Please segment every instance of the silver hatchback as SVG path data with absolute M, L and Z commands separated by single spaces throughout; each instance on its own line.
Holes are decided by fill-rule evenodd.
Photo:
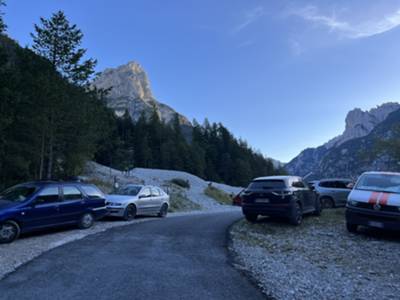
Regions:
M 169 195 L 160 188 L 159 187 L 151 186 L 128 184 L 120 188 L 113 194 L 106 196 L 107 201 L 106 205 L 110 216 L 120 217 L 126 220 L 130 220 L 134 218 L 138 215 L 157 215 L 164 218 L 167 214 L 169 206 Z
M 326 208 L 330 208 L 342 206 L 346 205 L 348 195 L 351 191 L 354 184 L 351 179 L 343 179 L 337 178 L 339 179 L 326 179 L 318 181 L 314 186 L 323 207 Z

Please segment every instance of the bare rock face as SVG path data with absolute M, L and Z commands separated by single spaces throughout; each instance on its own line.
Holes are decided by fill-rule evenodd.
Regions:
M 346 123 L 345 131 L 340 135 L 334 138 L 325 144 L 325 147 L 329 149 L 333 147 L 337 147 L 345 142 L 355 138 L 359 138 L 365 136 L 371 132 L 377 125 L 386 119 L 389 114 L 396 110 L 400 109 L 400 103 L 389 102 L 376 107 L 368 111 L 362 111 L 361 109 L 357 108 L 353 110 L 348 113 L 345 121 Z
M 146 73 L 138 63 L 133 61 L 116 68 L 111 68 L 104 70 L 101 74 L 93 83 L 96 88 L 107 89 L 111 88 L 107 98 L 107 105 L 114 110 L 117 116 L 123 116 L 127 110 L 133 120 L 137 121 L 143 112 L 148 117 L 155 109 L 162 121 L 166 123 L 173 121 L 177 112 L 167 105 L 159 102 L 153 97 L 151 90 L 149 81 Z M 185 127 L 191 127 L 190 121 L 182 115 L 178 114 L 180 124 Z
M 362 162 L 362 157 L 358 154 L 361 150 L 366 153 L 373 150 L 371 134 L 373 133 L 374 140 L 384 137 L 384 131 L 380 131 L 374 132 L 375 129 L 384 124 L 390 114 L 400 110 L 400 103 L 389 102 L 376 107 L 368 111 L 363 111 L 358 108 L 351 111 L 347 114 L 345 131 L 340 135 L 332 139 L 323 145 L 316 148 L 310 148 L 303 151 L 285 166 L 286 170 L 291 174 L 302 176 L 312 173 L 316 178 L 331 177 L 349 177 L 352 175 L 356 176 L 362 168 L 367 169 L 372 166 Z M 355 148 L 359 151 L 355 153 Z

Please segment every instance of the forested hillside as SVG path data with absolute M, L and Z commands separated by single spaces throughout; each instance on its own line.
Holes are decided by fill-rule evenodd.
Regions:
M 0 16 L 0 188 L 24 181 L 38 179 L 61 179 L 78 175 L 86 161 L 94 159 L 103 164 L 122 169 L 145 167 L 184 170 L 209 180 L 219 181 L 236 185 L 245 185 L 252 177 L 277 173 L 271 162 L 262 155 L 254 151 L 244 142 L 237 139 L 221 124 L 210 124 L 206 121 L 203 125 L 195 123 L 193 127 L 193 139 L 189 141 L 183 137 L 178 121 L 169 125 L 162 123 L 155 112 L 150 118 L 143 116 L 134 123 L 127 114 L 121 118 L 116 117 L 113 111 L 107 108 L 103 100 L 106 91 L 90 89 L 90 82 L 96 63 L 93 59 L 84 59 L 86 50 L 79 47 L 84 34 L 75 25 L 71 25 L 62 12 L 57 12 L 49 19 L 42 19 L 33 29 L 32 37 L 33 41 L 32 49 L 21 47 L 6 35 L 6 27 Z

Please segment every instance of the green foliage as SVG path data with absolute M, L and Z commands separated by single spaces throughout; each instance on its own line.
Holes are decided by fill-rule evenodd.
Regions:
M 230 195 L 223 191 L 211 185 L 210 185 L 204 190 L 204 194 L 215 200 L 221 204 L 227 205 L 231 205 L 232 203 L 232 199 Z
M 5 36 L 0 36 L 0 153 L 0 188 L 16 183 L 28 180 L 48 178 L 56 179 L 69 177 L 79 174 L 85 161 L 92 158 L 97 146 L 100 136 L 106 138 L 108 121 L 111 114 L 99 97 L 97 91 L 89 91 L 79 86 L 72 84 L 57 72 L 47 60 L 37 55 L 28 49 L 23 49 Z
M 188 189 L 190 188 L 190 184 L 189 181 L 179 178 L 175 178 L 171 180 L 171 184 L 172 183 L 183 188 L 187 188 Z
M 105 165 L 124 170 L 136 167 L 169 169 L 186 171 L 208 180 L 219 181 L 234 185 L 243 186 L 247 185 L 252 178 L 260 176 L 273 175 L 283 170 L 275 170 L 271 161 L 267 159 L 261 154 L 254 151 L 243 141 L 237 139 L 221 124 L 210 124 L 206 120 L 203 126 L 195 122 L 190 142 L 183 136 L 178 117 L 170 124 L 164 124 L 160 120 L 155 110 L 149 119 L 142 115 L 137 122 L 132 122 L 127 111 L 123 118 L 115 118 L 116 125 L 112 131 L 112 137 L 107 139 L 96 154 L 96 161 Z
M 1 6 L 5 6 L 5 1 L 1 0 L 0 1 L 0 34 L 4 33 L 7 27 L 5 23 L 4 24 L 3 15 L 4 15 L 1 8 L 3 7 Z
M 94 68 L 97 62 L 93 59 L 82 60 L 87 50 L 79 47 L 81 46 L 83 35 L 80 29 L 75 25 L 71 25 L 62 11 L 58 11 L 52 15 L 51 19 L 40 18 L 41 25 L 34 25 L 35 33 L 31 34 L 33 41 L 33 48 L 36 53 L 48 59 L 51 63 L 61 74 L 72 82 L 80 85 L 88 83 L 90 76 L 94 74 Z
M 187 211 L 200 210 L 201 206 L 196 203 L 192 202 L 185 194 L 183 191 L 176 190 L 172 190 L 170 194 L 170 205 L 169 210 L 170 212 Z

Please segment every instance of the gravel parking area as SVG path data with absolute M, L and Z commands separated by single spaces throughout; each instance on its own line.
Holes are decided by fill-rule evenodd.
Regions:
M 141 217 L 129 222 L 106 218 L 106 219 L 99 221 L 91 228 L 86 230 L 82 230 L 71 228 L 60 229 L 26 235 L 10 244 L 0 244 L 0 280 L 10 273 L 14 271 L 20 266 L 30 261 L 45 252 L 52 249 L 73 241 L 81 239 L 87 236 L 101 232 L 114 227 L 132 225 L 138 223 L 152 221 L 161 222 L 164 220 L 156 217 Z M 167 218 L 184 216 L 189 215 L 216 213 L 226 211 L 239 210 L 235 207 L 226 206 L 212 211 L 203 211 L 181 212 L 172 213 L 168 214 Z
M 400 295 L 400 233 L 387 232 L 370 229 L 365 229 L 357 235 L 348 233 L 345 228 L 344 221 L 344 209 L 324 210 L 321 217 L 306 217 L 301 227 L 294 227 L 287 224 L 282 220 L 260 219 L 255 225 L 242 220 L 235 224 L 230 231 L 231 242 L 230 249 L 234 254 L 234 259 L 236 267 L 244 271 L 255 280 L 266 295 L 277 299 L 399 299 Z

